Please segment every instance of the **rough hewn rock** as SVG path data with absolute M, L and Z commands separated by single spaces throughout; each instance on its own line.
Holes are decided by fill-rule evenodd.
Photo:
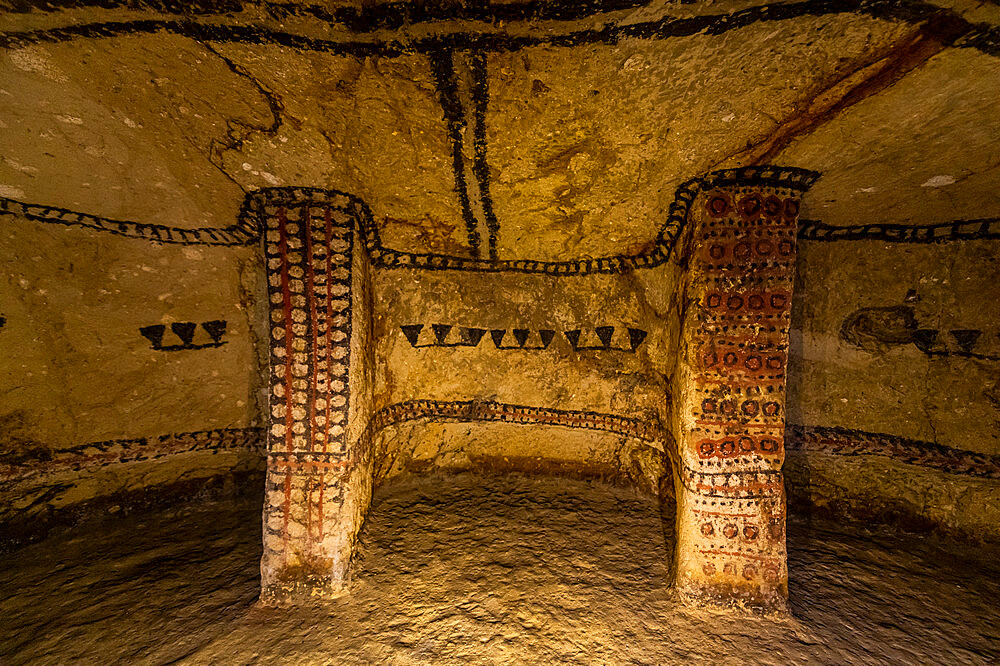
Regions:
M 784 420 L 820 436 L 801 438 L 787 480 L 794 496 L 815 505 L 933 524 L 983 541 L 1000 538 L 993 516 L 1000 449 L 996 245 L 998 241 L 996 104 L 1000 9 L 963 3 L 576 3 L 427 4 L 89 3 L 14 3 L 0 18 L 0 120 L 5 137 L 0 164 L 0 208 L 6 280 L 0 282 L 0 366 L 8 380 L 0 400 L 0 524 L 42 524 L 166 488 L 189 494 L 260 469 L 260 429 L 269 438 L 264 595 L 337 594 L 373 486 L 395 475 L 434 468 L 541 471 L 613 479 L 669 496 L 668 475 L 715 474 L 708 487 L 766 486 L 771 498 L 729 497 L 740 521 L 711 523 L 692 521 L 697 494 L 678 484 L 681 580 L 732 588 L 722 596 L 780 605 L 785 577 L 781 530 L 757 546 L 783 518 L 779 450 L 732 458 L 721 447 L 702 457 L 701 445 L 739 446 L 749 424 L 780 430 Z M 748 386 L 704 396 L 702 352 L 731 342 L 731 330 L 705 332 L 706 317 L 735 299 L 763 299 L 769 317 L 792 321 L 747 342 L 780 350 L 790 380 L 768 384 L 779 412 L 727 416 L 712 438 L 695 432 L 705 399 L 745 408 Z M 729 219 L 734 234 L 796 234 L 785 207 L 811 180 L 752 170 L 709 184 L 730 208 L 713 205 L 704 178 L 715 169 L 756 167 L 765 162 L 817 172 L 816 186 L 803 196 L 794 291 L 789 253 L 780 267 L 742 256 L 713 267 L 717 223 Z M 285 294 L 282 285 L 333 272 L 352 289 L 347 310 L 317 301 L 317 316 L 297 299 L 323 288 L 317 281 Z M 268 235 L 313 215 L 318 244 L 293 258 Z M 772 558 L 750 573 L 717 554 L 728 538 L 755 557 Z M 351 259 L 331 259 L 326 217 L 353 235 Z M 341 424 L 309 411 L 332 403 L 338 380 L 351 388 Z M 351 354 L 342 379 L 317 376 L 338 342 Z M 774 195 L 782 207 L 761 227 L 740 203 L 756 192 L 763 212 Z M 353 327 L 325 346 L 310 333 L 348 313 Z M 313 363 L 302 375 L 277 376 L 279 349 Z M 293 417 L 314 427 L 282 444 L 274 427 Z M 333 452 L 314 435 L 339 438 Z

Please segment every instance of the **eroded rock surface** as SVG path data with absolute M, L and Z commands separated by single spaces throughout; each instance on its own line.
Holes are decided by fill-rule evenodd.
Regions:
M 585 3 L 125 3 L 80 1 L 6 3 L 0 15 L 0 209 L 6 278 L 0 284 L 0 371 L 6 379 L 0 402 L 0 547 L 41 536 L 52 524 L 244 483 L 262 469 L 264 448 L 298 483 L 275 476 L 267 494 L 278 505 L 268 528 L 323 545 L 320 569 L 346 571 L 344 538 L 332 539 L 322 497 L 348 497 L 344 535 L 356 533 L 373 483 L 430 467 L 574 472 L 663 491 L 665 476 L 704 461 L 689 454 L 706 442 L 689 437 L 696 406 L 683 368 L 704 358 L 697 346 L 732 343 L 729 330 L 695 341 L 690 324 L 714 297 L 751 297 L 749 280 L 772 281 L 766 260 L 723 277 L 715 294 L 690 289 L 690 259 L 715 246 L 710 232 L 688 243 L 706 203 L 680 216 L 713 169 L 731 168 L 742 177 L 720 187 L 737 203 L 750 194 L 802 197 L 795 259 L 779 282 L 797 271 L 792 308 L 788 333 L 765 340 L 791 368 L 765 388 L 787 393 L 789 483 L 798 498 L 832 511 L 941 528 L 981 541 L 1000 540 L 1000 409 L 996 250 L 1000 237 L 995 93 L 1000 67 L 1000 11 L 995 4 L 958 1 L 835 3 L 601 1 Z M 294 304 L 316 281 L 289 295 L 270 281 L 283 252 L 268 245 L 281 198 L 303 208 L 322 199 L 351 220 L 366 268 L 354 273 L 351 396 L 343 425 L 321 412 L 316 435 L 345 438 L 336 452 L 275 434 L 266 421 L 334 402 L 322 355 L 281 366 L 273 333 L 305 326 L 312 313 Z M 694 484 L 737 493 L 757 483 L 781 494 L 777 451 L 763 467 L 725 457 L 750 437 L 728 426 L 705 456 L 720 464 Z M 759 535 L 781 511 L 777 501 L 751 526 L 712 525 L 702 537 Z M 326 275 L 318 252 L 287 262 L 287 285 Z M 764 163 L 810 173 L 811 190 L 754 170 Z M 783 414 L 736 416 L 740 428 L 779 427 Z M 304 354 L 309 332 L 284 338 L 286 355 Z M 290 370 L 283 396 L 272 381 L 279 366 Z M 730 375 L 719 398 L 746 390 Z
M 791 517 L 788 527 L 792 619 L 690 609 L 676 603 L 668 590 L 668 550 L 656 501 L 628 490 L 561 479 L 463 475 L 430 477 L 387 488 L 378 495 L 365 530 L 349 598 L 295 610 L 255 608 L 259 587 L 259 503 L 217 504 L 125 523 L 102 530 L 66 535 L 2 559 L 0 583 L 5 590 L 0 650 L 10 664 L 101 663 L 116 661 L 203 663 L 527 663 L 872 663 L 991 663 L 1000 658 L 997 555 L 991 550 L 957 549 L 936 539 Z

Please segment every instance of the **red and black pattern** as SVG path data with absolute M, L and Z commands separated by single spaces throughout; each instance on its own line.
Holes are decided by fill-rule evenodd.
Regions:
M 307 559 L 324 535 L 324 514 L 342 501 L 344 476 L 357 460 L 347 440 L 350 397 L 351 285 L 355 230 L 353 219 L 324 202 L 306 200 L 296 204 L 278 204 L 264 208 L 264 238 L 269 300 L 269 422 L 267 432 L 267 500 L 265 504 L 265 570 L 269 557 L 280 558 L 279 566 L 287 562 L 291 550 L 301 559 Z M 270 537 L 280 537 L 281 549 L 276 550 Z
M 691 306 L 684 323 L 686 350 L 682 361 L 685 369 L 681 416 L 679 481 L 689 496 L 681 504 L 693 513 L 680 521 L 686 569 L 679 574 L 692 585 L 737 588 L 749 597 L 768 604 L 781 603 L 786 575 L 784 532 L 785 511 L 782 466 L 784 460 L 785 386 L 799 195 L 806 185 L 799 187 L 770 182 L 741 182 L 706 189 L 700 206 L 694 208 L 700 219 L 694 224 L 687 299 Z
M 370 430 L 373 434 L 391 425 L 411 421 L 425 419 L 434 422 L 452 421 L 457 422 L 499 422 L 529 425 L 544 425 L 603 431 L 634 438 L 654 444 L 656 448 L 663 448 L 666 433 L 656 420 L 643 420 L 624 416 L 580 410 L 569 410 L 544 407 L 535 407 L 487 401 L 459 401 L 413 400 L 390 405 L 378 411 L 370 424 Z

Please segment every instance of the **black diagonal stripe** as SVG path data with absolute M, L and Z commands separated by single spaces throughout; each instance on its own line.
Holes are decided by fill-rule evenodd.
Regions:
M 479 258 L 481 240 L 477 227 L 477 221 L 472 210 L 468 192 L 463 155 L 463 129 L 465 125 L 464 112 L 458 93 L 456 76 L 453 59 L 454 52 L 449 49 L 430 53 L 430 60 L 440 100 L 448 126 L 449 137 L 452 145 L 452 163 L 456 190 L 461 205 L 463 218 L 467 229 L 468 239 L 473 257 Z
M 490 189 L 490 171 L 487 159 L 486 117 L 489 101 L 489 92 L 485 53 L 480 52 L 472 55 L 470 61 L 473 79 L 472 86 L 472 97 L 475 105 L 474 114 L 474 161 L 473 170 L 478 184 L 483 211 L 489 235 L 488 243 L 489 259 L 497 260 L 497 243 L 499 228 L 499 223 L 495 214 Z

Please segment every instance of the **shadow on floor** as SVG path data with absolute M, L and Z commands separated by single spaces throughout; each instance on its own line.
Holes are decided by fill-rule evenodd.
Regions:
M 626 664 L 701 663 L 994 663 L 1000 660 L 1000 564 L 995 552 L 955 551 L 935 538 L 856 528 L 820 521 L 789 520 L 792 620 L 678 607 L 668 590 L 668 551 L 656 500 L 622 488 L 566 479 L 459 474 L 411 479 L 381 491 L 362 534 L 350 595 L 322 606 L 282 610 L 257 608 L 260 544 L 260 505 L 249 501 L 201 504 L 52 538 L 0 558 L 0 662 L 13 664 L 128 663 L 423 663 Z

